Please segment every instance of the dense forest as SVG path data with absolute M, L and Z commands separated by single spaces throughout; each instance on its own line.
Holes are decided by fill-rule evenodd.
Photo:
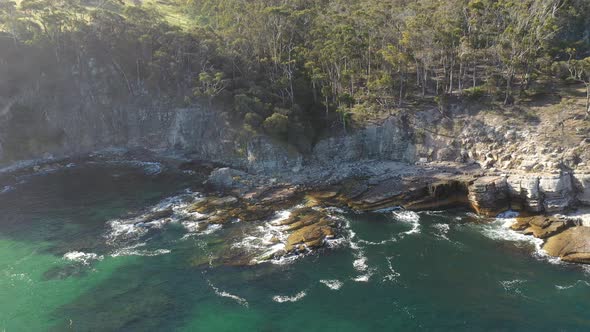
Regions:
M 181 105 L 222 103 L 232 119 L 250 130 L 293 141 L 304 150 L 322 127 L 331 126 L 346 129 L 351 114 L 378 114 L 426 102 L 442 105 L 450 98 L 484 99 L 503 104 L 514 104 L 520 98 L 547 90 L 550 82 L 561 81 L 585 84 L 590 95 L 590 0 L 393 0 L 161 0 L 157 2 L 102 0 L 24 0 L 17 2 L 0 0 L 0 96 L 7 99 L 31 92 L 58 96 L 68 81 L 80 84 L 100 78 L 108 82 L 110 97 L 114 99 L 160 98 Z

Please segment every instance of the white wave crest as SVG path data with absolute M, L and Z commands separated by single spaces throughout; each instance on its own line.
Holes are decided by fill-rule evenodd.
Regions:
M 283 296 L 277 295 L 273 297 L 273 301 L 280 303 L 291 302 L 296 302 L 300 300 L 306 296 L 308 294 L 304 291 L 302 291 L 293 296 Z
M 102 255 L 98 255 L 94 253 L 87 253 L 76 251 L 66 253 L 63 257 L 64 259 L 76 262 L 81 263 L 84 265 L 89 265 L 93 261 L 99 261 L 103 259 L 104 258 Z
M 321 283 L 328 287 L 329 289 L 334 290 L 338 290 L 343 286 L 343 282 L 335 279 L 333 280 L 320 280 L 320 284 Z

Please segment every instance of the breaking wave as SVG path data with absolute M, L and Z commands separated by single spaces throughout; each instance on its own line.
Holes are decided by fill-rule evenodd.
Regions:
M 476 227 L 481 227 L 481 231 L 483 235 L 493 240 L 514 242 L 518 247 L 531 246 L 534 248 L 533 256 L 539 259 L 542 259 L 553 264 L 560 264 L 561 262 L 560 258 L 549 256 L 542 248 L 544 241 L 531 235 L 525 235 L 510 228 L 512 224 L 516 221 L 517 212 L 508 211 L 501 214 L 493 221 L 484 225 L 473 225 Z
M 93 261 L 98 261 L 103 260 L 104 257 L 102 255 L 98 255 L 94 253 L 86 253 L 77 251 L 74 251 L 64 254 L 63 258 L 67 260 L 83 264 L 84 265 L 89 265 Z
M 392 212 L 392 214 L 396 220 L 402 222 L 410 224 L 412 227 L 412 229 L 403 233 L 408 235 L 418 233 L 420 232 L 420 218 L 419 214 L 413 211 L 405 210 L 397 210 Z
M 324 284 L 327 287 L 332 290 L 338 290 L 343 286 L 343 282 L 342 282 L 338 280 L 320 280 L 320 283 Z

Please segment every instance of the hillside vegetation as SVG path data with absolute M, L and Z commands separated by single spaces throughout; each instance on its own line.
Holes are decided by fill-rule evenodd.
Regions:
M 24 0 L 17 2 L 0 0 L 0 103 L 10 106 L 19 96 L 35 94 L 60 99 L 66 92 L 88 86 L 92 95 L 92 82 L 105 82 L 109 103 L 124 101 L 144 102 L 156 98 L 178 106 L 205 103 L 222 105 L 231 120 L 253 133 L 264 133 L 293 144 L 303 151 L 308 150 L 321 131 L 329 127 L 347 130 L 357 122 L 385 116 L 393 112 L 411 112 L 426 105 L 437 107 L 442 111 L 452 102 L 463 100 L 510 106 L 553 91 L 555 85 L 572 84 L 585 90 L 585 103 L 579 105 L 590 115 L 590 2 L 586 0 L 417 0 L 378 1 L 374 0 L 163 0 L 147 1 L 85 0 Z

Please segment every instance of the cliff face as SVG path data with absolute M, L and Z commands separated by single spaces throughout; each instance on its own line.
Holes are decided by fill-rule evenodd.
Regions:
M 198 106 L 187 108 L 173 108 L 155 105 L 146 106 L 126 105 L 106 106 L 94 103 L 84 103 L 79 105 L 47 104 L 25 104 L 26 106 L 14 107 L 4 113 L 0 122 L 0 163 L 8 163 L 21 159 L 30 159 L 86 153 L 107 148 L 148 149 L 168 154 L 189 155 L 197 159 L 215 161 L 254 171 L 271 171 L 275 169 L 297 167 L 301 162 L 301 157 L 264 136 L 246 137 L 225 120 L 222 113 L 208 107 Z
M 345 134 L 326 138 L 318 142 L 313 150 L 312 161 L 316 161 L 322 164 L 329 164 L 362 160 L 367 159 L 402 161 L 413 163 L 416 161 L 416 148 L 414 136 L 414 131 L 410 127 L 405 117 L 399 116 L 395 116 L 387 119 L 378 125 L 372 125 L 349 134 Z
M 425 109 L 410 115 L 394 115 L 346 133 L 325 137 L 316 143 L 311 154 L 303 155 L 288 146 L 263 135 L 253 135 L 243 130 L 240 124 L 231 124 L 223 110 L 210 106 L 196 105 L 186 108 L 177 108 L 155 103 L 120 103 L 101 97 L 96 86 L 92 95 L 86 90 L 69 93 L 66 97 L 50 99 L 30 96 L 10 101 L 0 99 L 0 162 L 5 164 L 19 160 L 86 153 L 107 148 L 149 149 L 164 154 L 218 162 L 234 167 L 269 174 L 286 170 L 297 172 L 305 165 L 337 168 L 341 164 L 363 160 L 401 161 L 409 164 L 445 161 L 479 165 L 487 177 L 470 184 L 470 200 L 473 206 L 485 213 L 495 213 L 498 208 L 508 207 L 536 212 L 557 212 L 579 203 L 590 204 L 590 169 L 586 163 L 590 153 L 590 125 L 574 112 L 566 117 L 560 112 L 540 112 L 531 120 L 515 119 L 515 114 L 475 111 L 468 105 L 456 105 L 443 112 L 436 108 Z M 565 126 L 573 129 L 567 133 L 561 129 Z

